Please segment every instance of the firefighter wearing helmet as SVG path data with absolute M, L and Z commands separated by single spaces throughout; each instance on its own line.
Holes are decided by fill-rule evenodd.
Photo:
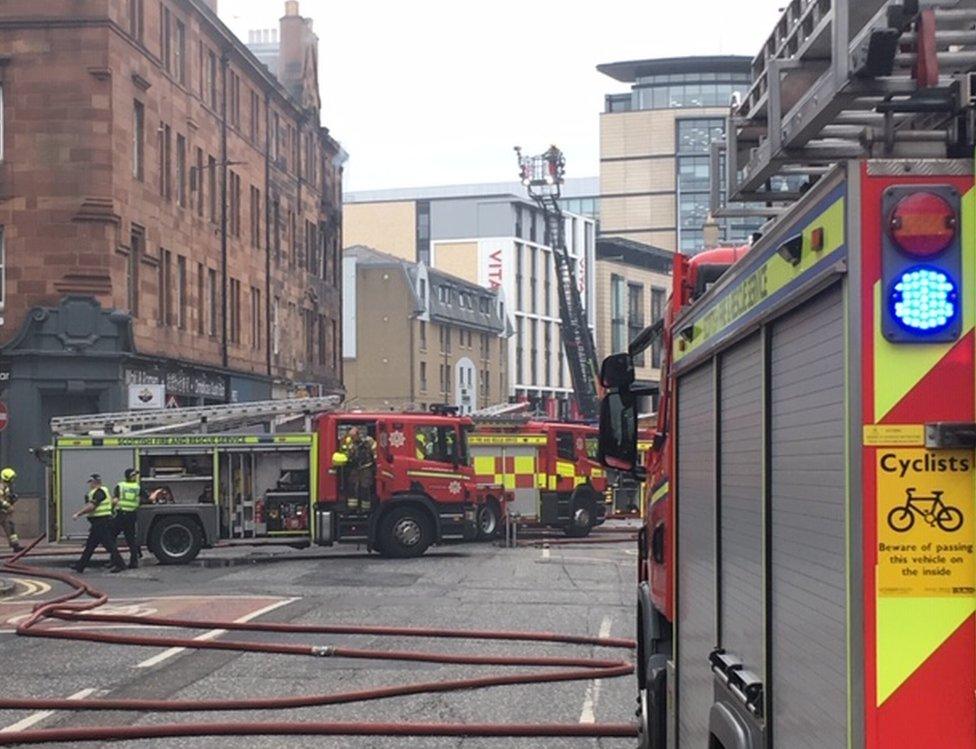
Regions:
M 17 552 L 22 550 L 12 517 L 14 505 L 18 497 L 13 491 L 13 484 L 16 478 L 16 472 L 10 467 L 0 470 L 0 525 L 13 551 Z
M 346 468 L 347 484 L 347 506 L 352 510 L 370 511 L 375 484 L 376 452 L 375 442 L 370 436 L 362 434 L 357 426 L 351 427 L 342 442 L 341 451 L 347 458 Z

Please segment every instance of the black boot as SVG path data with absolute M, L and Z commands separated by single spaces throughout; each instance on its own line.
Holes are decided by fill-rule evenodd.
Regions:
M 77 563 L 69 565 L 71 569 L 75 572 L 82 575 L 84 571 L 84 567 Z

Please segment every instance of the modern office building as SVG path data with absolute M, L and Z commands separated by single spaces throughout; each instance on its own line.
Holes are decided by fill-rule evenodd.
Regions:
M 600 121 L 600 235 L 621 237 L 664 249 L 695 253 L 711 242 L 744 242 L 760 223 L 752 219 L 720 220 L 708 238 L 704 228 L 709 219 L 709 142 L 721 136 L 733 91 L 745 92 L 751 83 L 750 57 L 723 56 L 637 60 L 599 65 L 597 70 L 630 87 L 629 92 L 608 94 Z
M 488 289 L 430 267 L 363 246 L 348 247 L 343 255 L 343 357 L 348 406 L 372 409 L 427 409 L 434 404 L 453 405 L 463 414 L 508 400 L 508 338 L 512 331 L 506 321 L 501 291 Z
M 561 341 L 561 326 L 554 261 L 545 236 L 545 224 L 541 211 L 529 200 L 510 194 L 459 197 L 413 190 L 351 195 L 344 205 L 343 225 L 347 246 L 359 244 L 381 248 L 403 259 L 423 264 L 489 289 L 502 289 L 505 313 L 515 332 L 509 348 L 509 398 L 529 402 L 537 409 L 554 416 L 571 416 L 572 385 Z M 594 279 L 595 222 L 583 215 L 565 214 L 567 249 L 576 262 L 576 276 L 591 327 L 595 328 Z
M 321 122 L 316 59 L 318 40 L 295 0 L 281 4 L 279 67 L 273 76 L 215 14 L 215 0 L 156 0 L 41 2 L 0 2 L 0 350 L 11 422 L 0 438 L 0 463 L 17 465 L 22 496 L 41 491 L 44 470 L 27 449 L 47 443 L 51 416 L 125 409 L 161 388 L 169 404 L 192 405 L 341 392 L 340 297 L 341 177 L 344 154 Z
M 671 287 L 672 252 L 620 237 L 598 237 L 596 244 L 596 272 L 597 344 L 601 357 L 626 351 L 629 344 L 644 328 L 663 316 L 665 302 Z M 662 347 L 658 344 L 635 358 L 636 377 L 641 385 L 655 386 L 659 384 L 662 361 Z M 654 403 L 653 399 L 645 410 L 650 410 Z

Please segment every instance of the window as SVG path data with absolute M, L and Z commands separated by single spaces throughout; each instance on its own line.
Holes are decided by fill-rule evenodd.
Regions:
M 230 171 L 229 180 L 229 200 L 230 204 L 229 227 L 229 232 L 231 235 L 239 238 L 241 235 L 241 179 L 239 175 Z
M 321 367 L 327 364 L 327 351 L 326 328 L 326 319 L 324 315 L 319 315 L 317 328 L 318 334 L 318 363 Z
M 144 106 L 140 101 L 135 101 L 133 109 L 132 172 L 134 178 L 140 181 L 144 180 L 144 155 L 145 113 Z M 2 158 L 2 145 L 0 145 L 0 158 Z
M 611 346 L 613 354 L 623 352 L 627 349 L 626 334 L 626 312 L 625 307 L 626 283 L 622 277 L 614 274 L 611 278 Z
M 171 292 L 172 284 L 171 253 L 160 247 L 160 262 L 158 267 L 157 296 L 158 303 L 157 318 L 158 325 L 163 326 L 169 325 L 171 321 Z
M 314 357 L 314 327 L 315 321 L 314 316 L 311 310 L 303 310 L 303 324 L 305 339 L 305 357 L 306 365 L 310 365 Z
M 261 320 L 262 316 L 261 309 L 261 293 L 259 289 L 252 286 L 250 291 L 251 297 L 251 345 L 254 350 L 260 350 L 261 346 Z
M 159 128 L 158 134 L 159 154 L 159 187 L 160 195 L 167 199 L 171 199 L 171 168 L 172 154 L 171 131 L 170 126 L 161 122 Z
M 544 384 L 551 387 L 551 326 L 549 322 L 544 321 L 542 322 L 544 333 Z
M 644 298 L 644 288 L 642 284 L 628 283 L 628 299 L 627 326 L 628 344 L 636 338 L 644 328 L 645 322 L 643 314 Z M 646 361 L 644 352 L 634 357 L 634 364 L 639 367 L 645 366 Z
M 420 346 L 421 350 L 426 350 L 427 346 L 427 327 L 425 321 L 421 320 L 419 323 L 419 334 Z
M 490 357 L 490 339 L 488 334 L 482 333 L 480 336 L 480 351 L 482 360 L 488 360 Z
M 280 338 L 279 333 L 280 328 L 279 321 L 280 298 L 275 296 L 271 311 L 271 339 L 272 353 L 277 357 L 279 353 L 279 342 Z
M 229 286 L 229 341 L 236 344 L 240 343 L 240 282 L 235 279 L 230 279 Z
M 186 140 L 184 136 L 178 134 L 176 140 L 176 169 L 177 201 L 179 206 L 184 207 L 187 205 L 186 180 Z
M 530 321 L 531 339 L 530 359 L 531 379 L 531 385 L 539 385 L 538 366 L 538 321 L 534 319 Z
M 260 239 L 261 223 L 260 219 L 261 213 L 261 192 L 257 187 L 251 186 L 250 191 L 250 236 L 252 248 L 260 248 L 261 244 Z
M 172 72 L 171 38 L 171 12 L 161 1 L 160 6 L 160 58 L 164 69 L 168 72 Z
M 307 264 L 308 272 L 316 274 L 318 270 L 318 254 L 316 248 L 316 225 L 312 222 L 306 219 L 305 222 L 305 237 L 304 250 L 302 254 L 302 264 Z
M 556 436 L 557 457 L 562 459 L 571 460 L 575 460 L 576 456 L 575 449 L 575 441 L 573 433 L 568 431 L 557 431 Z
M 452 344 L 451 339 L 451 327 L 445 325 L 440 328 L 439 333 L 440 337 L 441 353 L 451 353 L 451 348 Z
M 218 220 L 217 169 L 217 165 L 215 157 L 209 155 L 207 168 L 208 174 L 209 208 L 210 219 L 211 223 L 216 224 Z
M 187 297 L 187 271 L 186 258 L 183 255 L 177 256 L 177 300 L 176 304 L 177 314 L 177 324 L 180 329 L 186 329 Z
M 543 292 L 544 306 L 544 314 L 547 316 L 551 316 L 552 312 L 551 297 L 551 269 L 552 263 L 548 257 L 544 257 L 543 261 L 544 269 L 544 288 Z
M 198 44 L 198 63 L 197 67 L 198 71 L 198 92 L 201 102 L 205 101 L 204 97 L 206 88 L 205 87 L 205 71 L 207 67 L 205 59 L 205 48 L 203 43 L 201 40 Z
M 517 384 L 524 384 L 524 379 L 523 377 L 524 373 L 523 357 L 524 351 L 524 318 L 516 317 L 516 380 Z
M 427 392 L 427 363 L 422 361 L 419 365 L 419 386 L 421 392 Z
M 418 201 L 416 205 L 416 231 L 417 261 L 428 266 L 430 262 L 430 201 Z
M 250 105 L 249 132 L 252 142 L 256 143 L 259 137 L 260 121 L 260 97 L 256 91 L 250 90 Z
M 281 264 L 281 229 L 280 206 L 280 202 L 275 199 L 273 206 L 273 237 L 276 263 Z
M 143 42 L 144 28 L 144 0 L 128 0 L 127 6 L 128 14 L 129 32 L 131 36 L 139 42 Z
M 212 269 L 208 269 L 209 309 L 209 333 L 211 337 L 217 337 L 218 319 L 218 300 L 217 277 L 216 271 Z
M 197 334 L 201 336 L 205 335 L 205 297 L 206 293 L 205 286 L 206 281 L 205 272 L 205 266 L 201 263 L 197 263 L 197 285 L 196 308 Z
M 271 155 L 272 161 L 277 164 L 279 157 L 281 141 L 281 132 L 280 117 L 278 113 L 274 111 L 272 119 Z
M 663 317 L 665 297 L 665 290 L 658 288 L 652 288 L 651 293 L 651 324 L 655 323 Z M 652 346 L 651 355 L 651 366 L 657 368 L 661 368 L 661 351 L 660 336 Z
M 339 367 L 339 349 L 338 328 L 336 320 L 333 319 L 329 321 L 331 325 L 332 355 L 332 367 L 334 372 L 338 373 Z
M 217 63 L 217 56 L 212 50 L 208 50 L 207 55 L 207 80 L 206 82 L 209 95 L 209 101 L 212 108 L 216 110 L 218 107 L 218 93 L 217 80 L 218 76 Z
M 529 269 L 530 301 L 531 311 L 534 315 L 538 311 L 537 296 L 537 260 L 538 252 L 537 248 L 533 247 L 530 250 L 530 271 Z
M 297 267 L 298 263 L 298 249 L 297 226 L 297 219 L 295 210 L 289 210 L 288 215 L 288 229 L 291 247 L 291 261 L 292 267 Z
M 518 310 L 524 309 L 523 302 L 523 272 L 524 246 L 520 243 L 516 243 L 516 306 Z
M 230 122 L 235 128 L 239 128 L 241 123 L 240 114 L 241 110 L 240 103 L 240 90 L 241 88 L 239 75 L 233 71 L 229 71 L 228 75 L 229 115 Z
M 453 463 L 461 457 L 457 452 L 458 444 L 454 427 L 422 426 L 417 425 L 414 429 L 416 456 L 423 456 L 430 461 L 446 463 Z
M 195 178 L 191 180 L 191 185 L 196 191 L 196 207 L 197 215 L 202 218 L 204 214 L 204 192 L 203 188 L 204 170 L 204 159 L 203 150 L 197 146 L 196 151 L 196 167 Z
M 145 229 L 133 223 L 130 234 L 130 252 L 127 273 L 128 305 L 130 313 L 135 319 L 139 316 L 139 300 L 140 296 L 139 281 L 139 272 L 141 259 L 145 251 Z
M 181 85 L 185 85 L 187 80 L 186 75 L 186 29 L 185 24 L 177 19 L 175 27 L 174 68 L 174 73 L 178 81 Z

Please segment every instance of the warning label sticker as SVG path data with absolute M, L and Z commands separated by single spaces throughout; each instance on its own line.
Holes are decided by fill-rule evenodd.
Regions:
M 938 597 L 945 596 L 971 596 L 975 593 L 973 503 L 974 458 L 972 451 L 957 451 L 914 449 L 882 449 L 877 452 L 878 525 L 877 574 L 878 594 L 884 596 Z
M 923 424 L 897 424 L 895 425 L 864 425 L 863 430 L 863 445 L 868 446 L 925 446 L 925 430 Z

